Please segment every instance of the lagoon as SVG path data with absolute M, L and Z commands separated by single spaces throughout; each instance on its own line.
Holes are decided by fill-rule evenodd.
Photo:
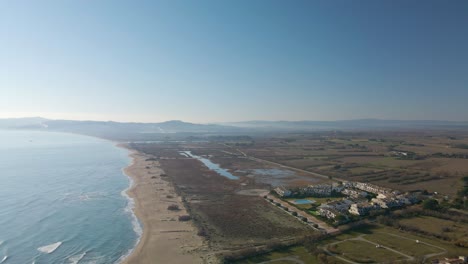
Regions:
M 212 162 L 208 159 L 192 154 L 191 151 L 183 151 L 179 152 L 184 156 L 183 154 L 187 155 L 190 157 L 197 159 L 202 162 L 205 166 L 223 176 L 227 178 L 233 180 L 235 180 L 240 179 L 236 176 L 235 176 L 225 169 L 221 168 L 218 164 Z

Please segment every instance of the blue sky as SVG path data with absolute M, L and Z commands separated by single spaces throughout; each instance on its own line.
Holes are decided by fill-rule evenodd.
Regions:
M 69 0 L 43 1 L 0 1 L 0 117 L 41 116 L 56 118 L 152 122 L 175 119 L 196 122 L 259 120 L 335 120 L 363 118 L 468 120 L 468 2 L 459 0 L 447 1 L 347 1 L 281 1 L 275 0 L 201 1 L 73 1 Z

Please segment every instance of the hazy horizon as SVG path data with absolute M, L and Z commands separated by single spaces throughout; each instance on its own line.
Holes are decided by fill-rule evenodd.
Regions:
M 136 3 L 124 1 L 79 2 L 78 1 L 7 1 L 0 4 L 0 118 L 34 116 L 42 116 L 53 119 L 114 121 L 125 122 L 157 122 L 176 120 L 198 123 L 233 122 L 255 120 L 347 120 L 358 119 L 435 120 L 467 121 L 468 75 L 468 28 L 468 3 L 464 1 L 361 1 L 359 5 L 346 1 L 299 1 L 292 3 L 277 1 L 144 1 Z
M 358 121 L 364 120 L 387 121 L 404 121 L 402 122 L 411 121 L 438 122 L 460 122 L 464 123 L 468 121 L 462 120 L 452 120 L 430 119 L 390 119 L 368 118 L 345 119 L 325 120 L 314 120 L 310 119 L 294 120 L 279 120 L 273 119 L 269 120 L 267 119 L 228 121 L 201 122 L 193 122 L 189 120 L 177 119 L 173 119 L 149 122 L 140 122 L 136 121 L 120 120 L 92 119 L 79 119 L 55 118 L 51 118 L 43 116 L 32 116 L 10 117 L 2 117 L 0 114 L 0 120 L 11 119 L 30 119 L 39 118 L 56 121 L 63 120 L 69 121 L 98 122 L 106 122 L 129 123 L 160 123 L 176 121 L 198 124 L 228 124 L 255 122 L 335 122 Z

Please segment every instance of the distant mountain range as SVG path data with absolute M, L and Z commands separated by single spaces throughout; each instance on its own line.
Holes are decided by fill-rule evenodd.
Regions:
M 420 129 L 457 130 L 468 129 L 468 122 L 423 120 L 416 120 L 412 121 L 404 120 L 390 120 L 368 119 L 333 121 L 256 121 L 234 122 L 211 124 L 195 124 L 176 120 L 158 123 L 137 123 L 102 121 L 84 121 L 62 120 L 52 120 L 39 117 L 26 118 L 0 119 L 0 129 L 22 129 L 69 132 L 120 140 L 152 140 L 160 138 L 176 138 L 175 134 L 186 136 L 192 134 L 240 134 L 274 132 L 304 132 L 330 130 L 397 130 Z
M 295 131 L 324 130 L 349 130 L 372 129 L 389 129 L 393 130 L 398 129 L 461 129 L 468 128 L 468 122 L 454 121 L 422 120 L 393 120 L 371 119 L 357 119 L 353 120 L 325 121 L 250 121 L 240 122 L 220 123 L 220 124 L 253 129 L 265 129 Z
M 31 118 L 0 119 L 0 129 L 21 129 L 64 132 L 68 132 L 118 140 L 151 140 L 170 137 L 175 138 L 170 134 L 178 134 L 205 133 L 209 134 L 230 133 L 245 130 L 245 129 L 231 126 L 227 126 L 215 124 L 197 124 L 184 122 L 176 120 L 158 123 L 141 123 L 102 121 L 85 121 L 63 120 L 52 120 L 39 117 Z

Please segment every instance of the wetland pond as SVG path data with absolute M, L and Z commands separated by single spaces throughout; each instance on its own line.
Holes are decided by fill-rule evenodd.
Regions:
M 235 180 L 240 179 L 236 176 L 235 176 L 225 169 L 221 168 L 218 164 L 214 163 L 208 159 L 203 157 L 192 154 L 191 151 L 180 151 L 181 155 L 186 156 L 197 159 L 202 162 L 205 166 L 223 176 L 227 178 L 233 180 Z
M 318 180 L 315 178 L 302 176 L 295 173 L 294 171 L 286 169 L 269 168 L 267 169 L 252 169 L 248 170 L 252 178 L 253 178 L 258 182 L 269 184 L 273 187 L 276 187 L 284 185 L 290 185 L 296 181 L 300 181 L 304 183 L 305 182 L 309 184 L 314 184 Z

